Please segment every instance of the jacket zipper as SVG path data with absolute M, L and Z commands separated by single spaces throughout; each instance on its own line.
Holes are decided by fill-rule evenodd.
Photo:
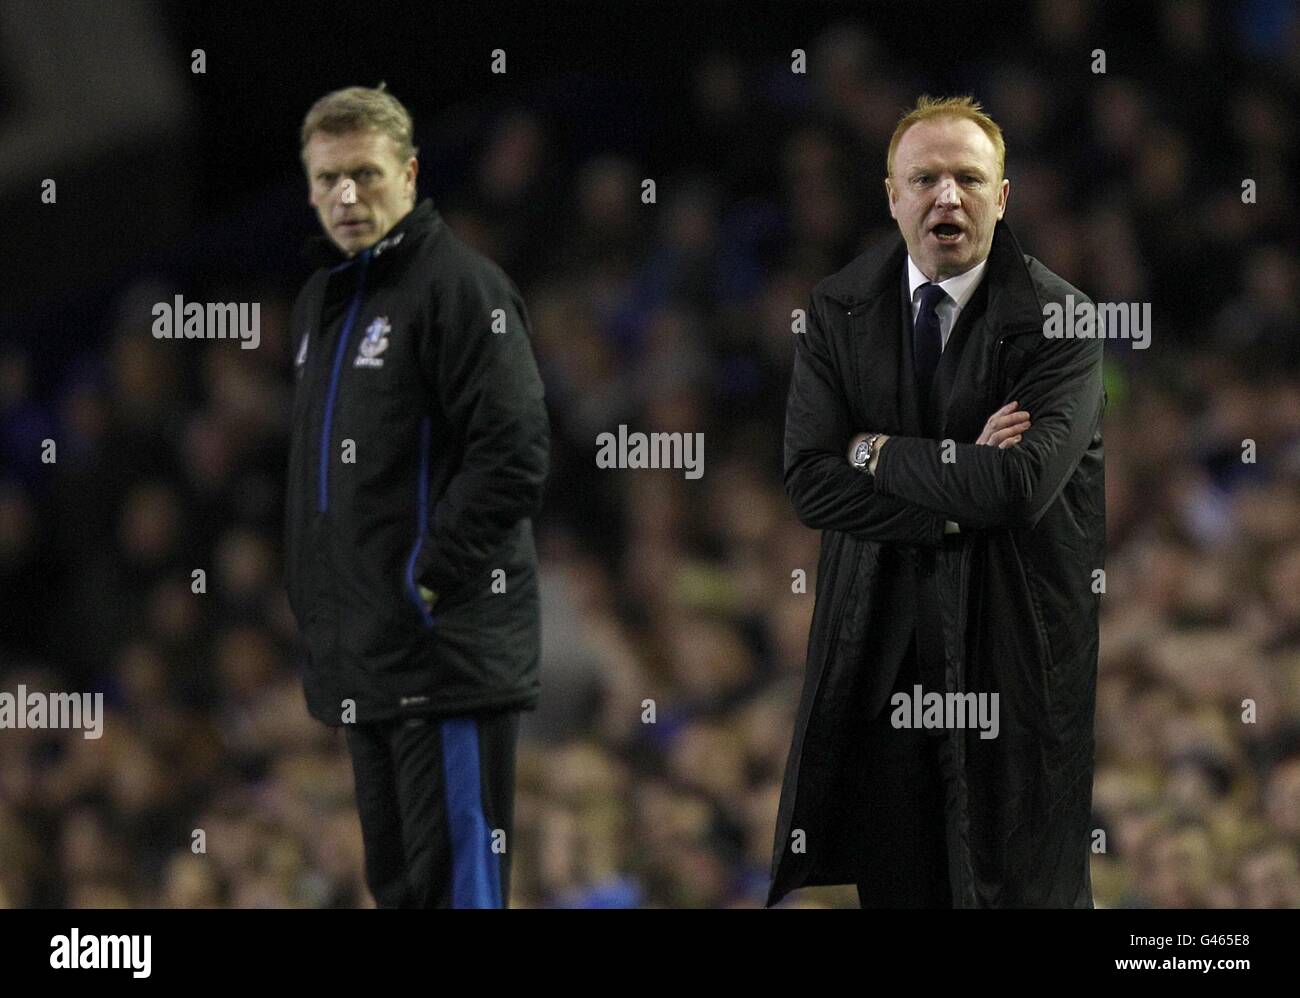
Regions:
M 326 512 L 328 508 L 328 485 L 329 451 L 332 440 L 332 425 L 342 364 L 351 331 L 354 325 L 364 291 L 366 274 L 371 251 L 367 250 L 362 255 L 357 287 L 354 293 L 345 322 L 342 328 L 336 348 L 330 382 L 325 402 L 322 424 L 319 453 L 319 475 L 318 512 Z
M 426 626 L 432 627 L 434 623 L 431 612 L 420 595 L 414 573 L 416 563 L 420 552 L 427 527 L 428 511 L 428 460 L 431 432 L 431 418 L 426 415 L 421 422 L 420 445 L 420 454 L 417 487 L 417 508 L 416 539 L 407 561 L 406 578 L 407 592 L 409 597 L 416 605 Z

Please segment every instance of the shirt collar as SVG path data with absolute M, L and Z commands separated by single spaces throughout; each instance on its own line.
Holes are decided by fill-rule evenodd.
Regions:
M 939 282 L 939 285 L 956 304 L 957 311 L 961 310 L 973 295 L 986 268 L 988 257 L 967 271 Z M 910 300 L 915 301 L 916 290 L 923 284 L 931 283 L 916 265 L 909 254 L 907 258 Z

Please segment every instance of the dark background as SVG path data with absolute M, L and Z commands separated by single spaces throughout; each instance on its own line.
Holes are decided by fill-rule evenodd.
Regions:
M 300 646 L 278 582 L 289 375 L 288 308 L 309 267 L 299 248 L 316 228 L 298 158 L 301 117 L 328 90 L 382 81 L 414 114 L 420 186 L 460 235 L 504 266 L 528 301 L 553 422 L 553 472 L 539 529 L 544 571 L 544 696 L 521 745 L 514 904 L 525 906 L 713 906 L 761 904 L 811 609 L 818 536 L 797 523 L 781 490 L 781 429 L 791 353 L 790 316 L 817 283 L 891 228 L 881 183 L 889 134 L 919 94 L 973 93 L 1004 129 L 1011 191 L 1007 219 L 1026 250 L 1097 300 L 1151 302 L 1155 326 L 1150 350 L 1107 343 L 1107 591 L 1103 610 L 1095 820 L 1108 845 L 1093 861 L 1099 906 L 1300 906 L 1300 271 L 1295 238 L 1300 25 L 1292 2 L 1181 3 L 789 4 L 265 5 L 6 3 L 0 10 L 0 207 L 14 237 L 0 244 L 0 678 L 4 688 L 104 691 L 110 714 L 101 741 L 66 732 L 0 732 L 0 905 L 365 905 L 350 773 L 340 739 L 305 716 L 297 674 Z M 173 297 L 262 303 L 262 347 L 151 339 L 149 307 Z M 706 433 L 706 476 L 597 470 L 594 438 L 618 427 Z M 803 891 L 793 903 L 852 905 L 851 891 Z M 192 568 L 208 571 L 208 594 L 190 593 Z M 807 50 L 808 74 L 790 73 L 791 49 Z M 656 699 L 658 724 L 640 724 L 642 699 Z M 39 201 L 45 177 L 58 180 L 57 205 Z M 489 72 L 493 48 L 507 51 L 508 74 Z M 189 852 L 193 829 L 207 831 L 208 853 Z M 638 198 L 645 177 L 658 183 L 657 205 Z M 808 572 L 809 593 L 790 592 L 790 573 Z M 1258 203 L 1240 202 L 1245 177 L 1258 182 Z M 193 48 L 205 49 L 206 74 L 190 73 Z M 1107 74 L 1090 72 L 1094 48 L 1106 50 Z M 45 439 L 57 441 L 57 464 L 40 462 Z

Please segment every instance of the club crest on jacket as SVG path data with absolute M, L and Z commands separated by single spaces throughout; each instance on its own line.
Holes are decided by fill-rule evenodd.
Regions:
M 383 358 L 379 356 L 386 350 L 389 340 L 387 335 L 391 330 L 391 326 L 386 316 L 380 316 L 369 325 L 359 347 L 359 351 L 354 363 L 355 367 L 370 367 L 377 368 L 383 366 Z

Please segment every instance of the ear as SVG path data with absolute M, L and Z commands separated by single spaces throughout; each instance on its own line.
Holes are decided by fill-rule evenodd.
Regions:
M 888 206 L 891 217 L 896 219 L 895 208 L 896 195 L 891 180 L 887 177 L 884 181 L 887 197 Z
M 1002 182 L 999 194 L 999 204 L 997 218 L 1002 219 L 1005 212 L 1009 194 L 1009 180 L 1004 178 Z
M 417 158 L 411 157 L 408 161 L 405 168 L 406 180 L 409 189 L 408 191 L 411 202 L 414 204 L 416 197 L 416 180 L 419 170 L 419 164 Z

